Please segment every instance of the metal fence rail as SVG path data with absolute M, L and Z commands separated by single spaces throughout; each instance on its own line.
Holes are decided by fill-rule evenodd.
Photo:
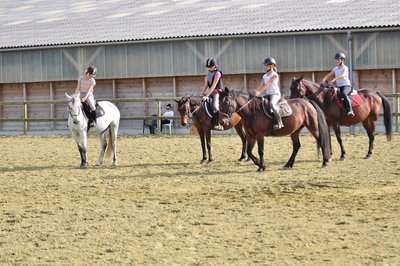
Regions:
M 67 121 L 67 117 L 51 118 L 29 118 L 28 106 L 33 105 L 39 105 L 48 104 L 52 106 L 59 104 L 63 104 L 67 105 L 67 100 L 43 100 L 41 101 L 18 101 L 0 102 L 0 108 L 3 106 L 21 106 L 22 110 L 23 116 L 22 118 L 5 118 L 1 117 L 0 122 L 20 122 L 24 124 L 23 129 L 23 133 L 27 135 L 28 129 L 28 122 L 58 122 Z M 161 110 L 162 102 L 167 102 L 172 101 L 180 99 L 176 97 L 161 97 L 156 98 L 126 98 L 104 99 L 100 99 L 97 101 L 105 100 L 116 103 L 153 102 L 157 103 L 157 116 L 122 116 L 120 120 L 146 120 L 157 119 L 157 127 L 160 128 L 161 124 L 161 119 L 163 119 Z M 394 127 L 396 132 L 399 132 L 400 128 L 400 93 L 394 94 L 385 94 L 385 97 L 392 99 L 393 106 L 392 115 L 394 118 Z M 175 116 L 170 119 L 179 119 L 179 116 Z

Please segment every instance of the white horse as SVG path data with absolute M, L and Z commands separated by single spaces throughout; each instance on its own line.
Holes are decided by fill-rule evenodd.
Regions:
M 100 116 L 96 119 L 96 126 L 92 128 L 96 130 L 99 135 L 101 143 L 101 150 L 100 155 L 95 165 L 101 165 L 104 160 L 104 156 L 109 157 L 113 151 L 113 166 L 117 166 L 117 159 L 116 150 L 117 146 L 116 141 L 120 118 L 120 113 L 117 107 L 109 101 L 99 101 L 98 104 L 104 111 L 104 115 Z M 88 119 L 83 110 L 79 94 L 74 94 L 70 96 L 66 92 L 66 97 L 68 101 L 68 113 L 69 111 L 68 124 L 69 128 L 78 146 L 81 158 L 81 163 L 80 168 L 87 169 L 88 165 L 86 153 L 87 153 L 87 143 Z M 106 135 L 108 132 L 108 142 L 112 145 L 107 145 Z M 112 146 L 112 151 L 110 147 L 110 146 Z

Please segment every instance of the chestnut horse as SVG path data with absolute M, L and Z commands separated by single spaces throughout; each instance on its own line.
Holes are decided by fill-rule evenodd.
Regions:
M 274 120 L 264 113 L 263 103 L 266 99 L 258 97 L 251 98 L 247 95 L 242 93 L 236 93 L 232 90 L 226 88 L 220 95 L 220 101 L 221 111 L 230 114 L 238 114 L 242 119 L 247 137 L 247 153 L 250 159 L 259 167 L 257 171 L 265 171 L 264 152 L 264 136 L 283 136 L 290 135 L 293 145 L 293 150 L 290 158 L 284 167 L 289 168 L 293 167 L 297 153 L 301 146 L 299 138 L 300 132 L 304 126 L 307 128 L 317 141 L 318 145 L 322 148 L 323 158 L 322 167 L 327 166 L 330 154 L 329 138 L 328 133 L 329 133 L 324 114 L 318 106 L 302 99 L 296 99 L 288 100 L 288 103 L 292 110 L 291 116 L 281 118 L 285 127 L 279 129 L 273 130 Z M 259 158 L 258 159 L 251 153 L 257 140 Z
M 375 92 L 368 89 L 362 89 L 357 91 L 363 101 L 361 105 L 353 108 L 355 116 L 353 117 L 348 117 L 339 107 L 337 103 L 333 98 L 334 94 L 334 90 L 331 88 L 320 88 L 320 85 L 304 79 L 302 77 L 292 80 L 291 89 L 291 98 L 306 98 L 315 102 L 319 105 L 326 115 L 329 128 L 332 127 L 335 133 L 336 137 L 341 149 L 340 161 L 344 160 L 346 153 L 342 142 L 340 126 L 348 126 L 362 123 L 367 133 L 369 140 L 369 147 L 365 159 L 369 159 L 372 154 L 374 143 L 376 125 L 382 105 L 383 107 L 384 115 L 384 123 L 387 140 L 390 141 L 392 137 L 392 118 L 391 107 L 387 99 L 379 92 Z
M 211 138 L 212 118 L 208 115 L 203 103 L 200 97 L 195 97 L 195 98 L 186 96 L 176 101 L 178 105 L 178 111 L 181 117 L 181 125 L 186 126 L 191 115 L 193 116 L 193 122 L 196 128 L 200 138 L 202 150 L 202 159 L 200 163 L 203 164 L 207 162 L 206 146 L 207 146 L 208 156 L 208 163 L 213 161 L 211 145 Z M 240 156 L 239 161 L 245 160 L 246 148 L 247 144 L 245 132 L 240 121 L 235 121 L 235 123 L 230 125 L 224 125 L 225 130 L 232 128 L 234 126 L 237 133 L 241 139 L 242 143 L 242 151 Z

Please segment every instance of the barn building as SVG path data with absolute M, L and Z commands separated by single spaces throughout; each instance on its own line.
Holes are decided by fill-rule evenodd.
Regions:
M 0 132 L 14 131 L 22 132 L 25 125 L 31 131 L 49 131 L 66 130 L 66 104 L 53 102 L 65 100 L 65 93 L 73 93 L 77 79 L 88 65 L 97 65 L 95 99 L 174 97 L 200 94 L 206 69 L 204 64 L 207 57 L 215 57 L 224 75 L 224 85 L 239 90 L 254 90 L 261 80 L 264 58 L 271 56 L 277 60 L 283 94 L 288 95 L 292 78 L 303 75 L 307 79 L 319 82 L 334 66 L 333 56 L 337 52 L 345 52 L 353 83 L 357 87 L 367 87 L 389 94 L 400 93 L 400 0 L 252 0 L 209 1 L 203 0 L 160 0 L 154 1 L 134 0 L 64 0 L 60 1 L 38 0 L 4 1 L 0 4 Z M 157 112 L 157 102 L 135 102 L 117 102 L 122 117 L 148 116 Z M 121 124 L 121 130 L 128 132 L 142 132 L 142 120 L 125 119 Z M 49 103 L 27 105 L 5 104 L 12 102 L 27 102 L 32 101 L 54 101 Z M 393 98 L 393 110 L 398 113 L 398 102 Z M 18 121 L 26 116 L 30 121 Z M 55 121 L 39 121 L 47 118 Z

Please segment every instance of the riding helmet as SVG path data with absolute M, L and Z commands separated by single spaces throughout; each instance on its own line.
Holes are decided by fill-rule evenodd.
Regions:
M 334 60 L 335 59 L 341 59 L 346 60 L 346 58 L 344 54 L 345 53 L 336 53 Z
M 93 77 L 95 77 L 97 72 L 97 68 L 94 66 L 90 66 L 86 69 L 86 73 L 87 73 Z
M 209 68 L 215 66 L 216 66 L 216 64 L 215 59 L 211 57 L 212 58 L 208 58 L 206 62 L 206 67 Z
M 276 65 L 276 62 L 274 58 L 267 58 L 265 59 L 263 64 L 266 65 L 271 65 L 272 64 Z

